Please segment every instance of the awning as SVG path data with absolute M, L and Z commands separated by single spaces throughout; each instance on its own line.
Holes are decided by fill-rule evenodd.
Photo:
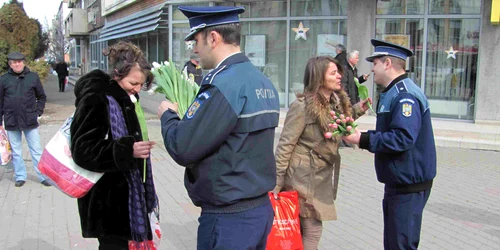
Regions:
M 94 42 L 101 42 L 139 34 L 149 32 L 155 30 L 160 27 L 160 28 L 164 28 L 168 27 L 168 19 L 167 15 L 168 11 L 165 7 L 165 3 L 160 4 L 135 13 L 111 22 L 106 23 L 102 29 L 99 39 Z

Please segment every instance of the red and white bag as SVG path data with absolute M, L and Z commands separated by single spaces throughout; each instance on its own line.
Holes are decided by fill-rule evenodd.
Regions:
M 272 228 L 268 236 L 266 250 L 303 250 L 302 238 L 301 234 L 299 214 L 299 204 L 297 191 L 286 191 L 278 193 L 278 199 L 275 199 L 272 192 L 268 193 L 275 215 Z
M 81 198 L 93 187 L 98 180 L 102 177 L 103 173 L 100 173 L 89 171 L 78 166 L 73 160 L 70 149 L 70 126 L 74 116 L 72 114 L 45 147 L 40 159 L 38 166 L 40 172 L 50 179 L 56 187 L 69 196 L 75 198 Z

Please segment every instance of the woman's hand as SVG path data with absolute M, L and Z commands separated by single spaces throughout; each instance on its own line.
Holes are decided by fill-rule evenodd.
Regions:
M 360 101 L 359 103 L 362 110 L 366 112 L 369 108 L 370 107 L 366 104 L 369 103 L 371 106 L 372 102 L 372 99 L 371 98 L 367 98 L 365 99 Z
M 146 159 L 149 157 L 151 150 L 156 143 L 153 141 L 138 141 L 140 142 L 135 142 L 133 146 L 133 155 L 135 158 L 139 158 Z

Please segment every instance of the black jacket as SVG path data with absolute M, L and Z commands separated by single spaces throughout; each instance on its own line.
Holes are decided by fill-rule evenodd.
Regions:
M 188 76 L 191 74 L 193 75 L 194 79 L 194 80 L 198 85 L 199 87 L 201 84 L 203 75 L 201 74 L 203 73 L 201 67 L 197 66 L 190 61 L 189 61 L 185 63 L 183 70 L 186 69 Z
M 124 175 L 125 171 L 139 167 L 142 176 L 143 161 L 133 157 L 133 145 L 135 141 L 142 140 L 140 126 L 135 112 L 134 105 L 125 91 L 105 73 L 99 70 L 95 70 L 79 78 L 75 85 L 76 109 L 70 129 L 71 135 L 71 148 L 72 156 L 76 164 L 85 169 L 92 171 L 105 173 L 85 197 L 78 199 L 78 203 L 83 237 L 117 236 L 126 239 L 131 239 L 128 203 L 129 191 L 128 184 Z M 127 126 L 129 136 L 118 138 L 112 138 L 108 108 L 109 103 L 106 95 L 113 96 L 121 107 Z
M 69 75 L 68 69 L 68 65 L 64 62 L 60 63 L 57 63 L 54 70 L 55 70 L 58 75 L 59 78 L 63 78 Z
M 44 90 L 38 75 L 25 67 L 23 72 L 21 74 L 17 74 L 11 69 L 0 78 L 0 125 L 3 125 L 6 130 L 27 130 L 37 128 L 39 125 L 37 118 L 42 115 L 45 107 L 46 97 Z M 2 123 L 2 116 L 5 123 L 5 124 Z
M 363 77 L 363 76 L 358 77 L 357 67 L 353 68 L 349 63 L 346 65 L 344 65 L 343 69 L 344 73 L 341 80 L 344 89 L 347 93 L 350 99 L 352 105 L 360 101 L 358 90 L 356 85 L 353 78 L 357 78 L 360 84 L 365 82 L 366 81 Z

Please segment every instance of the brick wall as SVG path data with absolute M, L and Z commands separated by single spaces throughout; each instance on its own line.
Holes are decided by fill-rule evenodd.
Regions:
M 95 23 L 90 23 L 88 24 L 88 28 L 89 32 L 91 32 L 103 26 L 104 24 L 105 17 L 101 16 L 101 1 L 94 1 L 90 6 L 86 4 L 87 12 L 94 11 L 96 15 L 96 18 Z
M 125 7 L 126 8 L 121 9 L 106 16 L 107 21 L 110 22 L 114 21 L 118 19 L 122 18 L 137 12 L 148 8 L 158 4 L 166 2 L 165 0 L 142 0 L 144 1 L 139 1 L 130 5 Z

